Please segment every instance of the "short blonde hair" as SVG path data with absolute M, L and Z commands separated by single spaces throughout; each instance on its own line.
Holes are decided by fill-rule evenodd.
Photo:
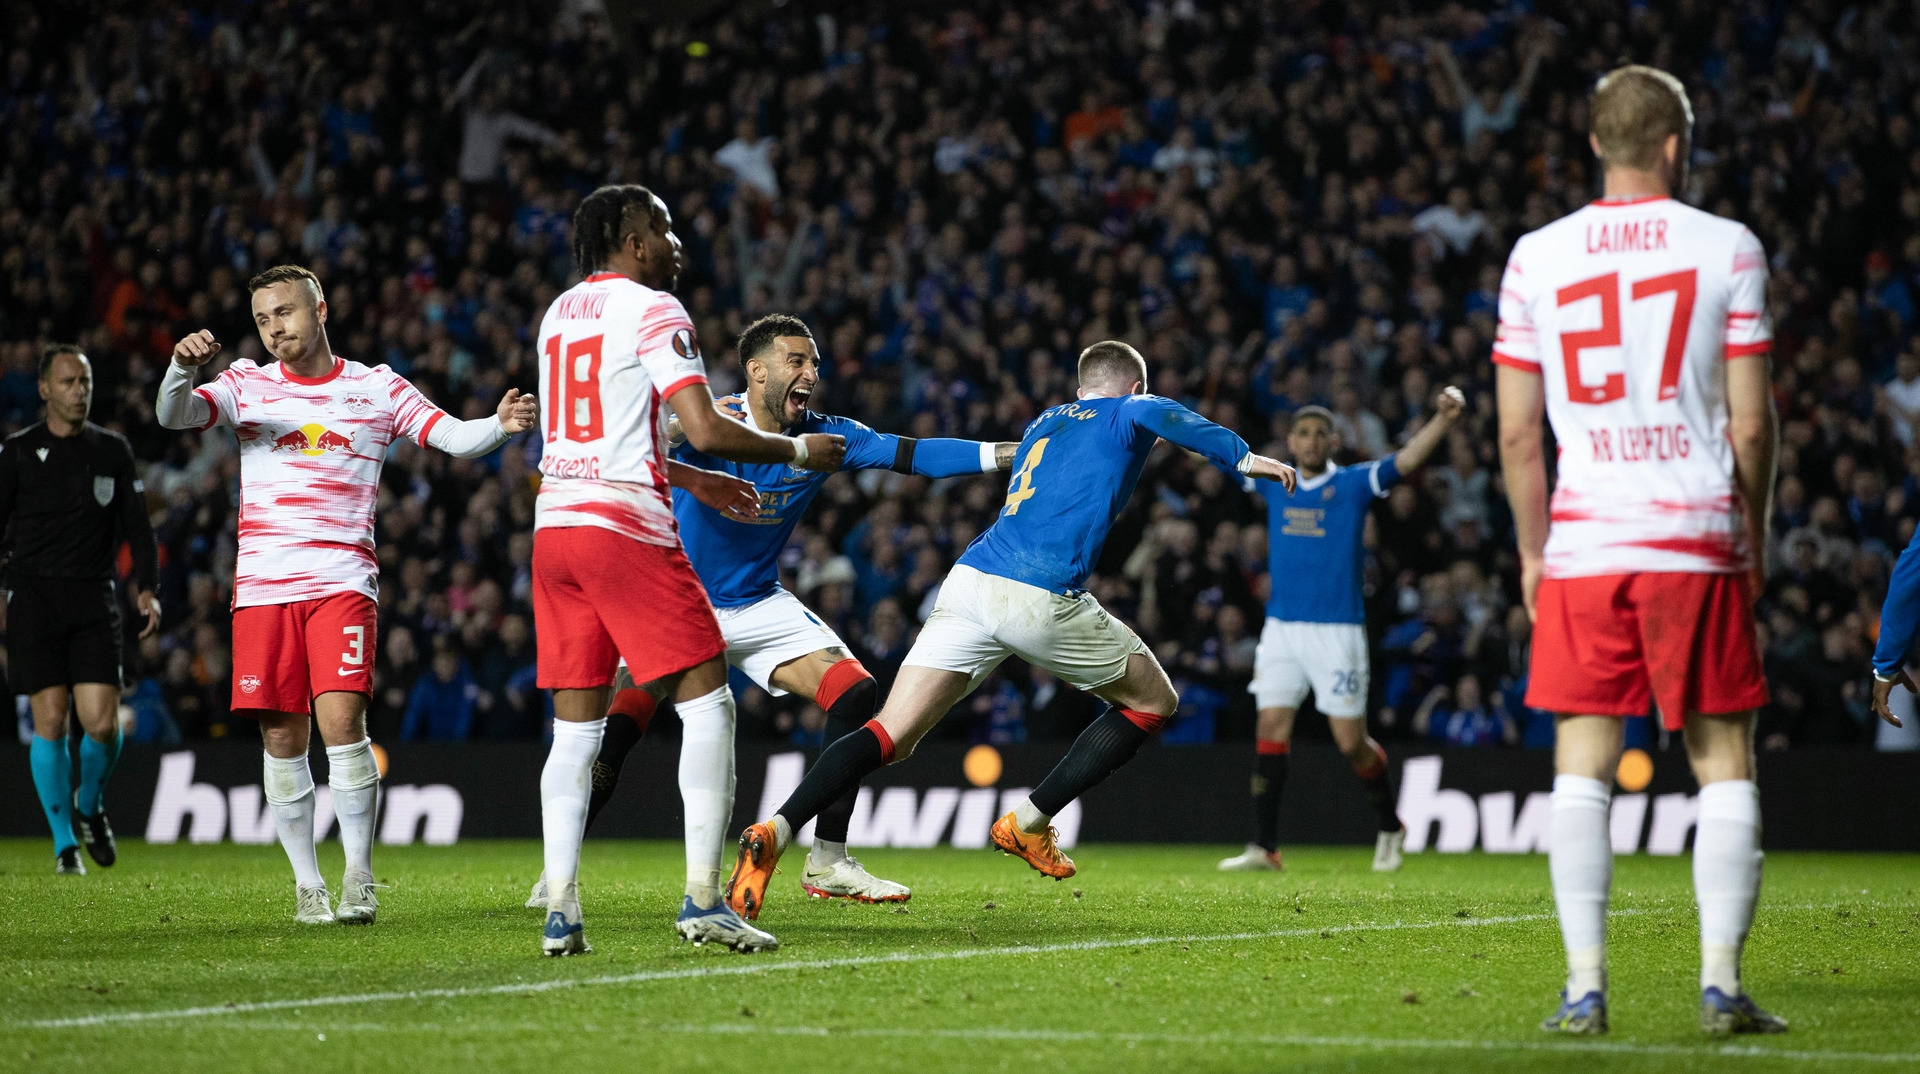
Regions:
M 1604 166 L 1649 169 L 1659 166 L 1666 137 L 1676 134 L 1680 141 L 1680 156 L 1686 158 L 1694 117 L 1685 88 L 1675 76 L 1655 68 L 1637 64 L 1618 67 L 1598 80 L 1590 101 L 1590 128 Z

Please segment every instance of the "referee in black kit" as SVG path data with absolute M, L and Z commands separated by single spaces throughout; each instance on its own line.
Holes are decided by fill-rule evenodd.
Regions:
M 122 747 L 117 715 L 122 679 L 122 628 L 113 570 L 121 541 L 130 544 L 137 608 L 147 618 L 142 638 L 158 628 L 161 610 L 153 591 L 158 552 L 129 443 L 122 435 L 87 422 L 93 387 L 91 363 L 76 345 L 55 344 L 44 349 L 39 366 L 39 392 L 47 407 L 45 420 L 7 438 L 0 448 L 0 532 L 9 534 L 5 572 L 8 675 L 15 692 L 29 694 L 35 727 L 30 756 L 33 779 L 54 837 L 57 874 L 85 874 L 77 844 L 82 841 L 101 867 L 115 863 L 115 844 L 102 802 L 102 790 Z M 74 787 L 67 723 L 70 699 L 82 728 L 79 788 Z

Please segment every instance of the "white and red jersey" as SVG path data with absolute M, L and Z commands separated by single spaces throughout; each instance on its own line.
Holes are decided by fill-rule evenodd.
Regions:
M 1494 362 L 1543 375 L 1547 414 L 1559 445 L 1558 475 L 1545 554 L 1547 578 L 1649 572 L 1731 573 L 1748 570 L 1752 554 L 1728 436 L 1726 360 L 1770 350 L 1771 329 L 1765 306 L 1767 271 L 1764 250 L 1748 228 L 1667 198 L 1597 201 L 1517 241 L 1501 284 Z
M 375 509 L 381 467 L 390 444 L 404 436 L 424 446 L 430 429 L 446 415 L 386 365 L 371 368 L 335 356 L 333 370 L 320 378 L 301 378 L 277 362 L 264 366 L 241 359 L 212 381 L 193 390 L 213 411 L 205 427 L 226 423 L 234 428 L 241 454 L 241 486 L 234 607 L 281 604 L 352 592 L 377 599 L 379 567 L 375 555 Z
M 561 295 L 546 312 L 539 331 L 544 446 L 534 528 L 597 526 L 642 542 L 671 546 L 680 544 L 668 484 L 667 398 L 689 385 L 706 383 L 705 369 L 692 323 L 678 299 L 610 271 L 591 275 Z

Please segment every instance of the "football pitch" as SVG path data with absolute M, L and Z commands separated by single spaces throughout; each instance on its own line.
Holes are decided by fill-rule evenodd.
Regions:
M 486 842 L 376 850 L 383 909 L 372 928 L 297 926 L 286 862 L 276 847 L 123 845 L 120 865 L 79 878 L 55 878 L 45 841 L 0 841 L 0 1070 L 173 1071 L 714 1070 L 1340 1070 L 1737 1071 L 1920 1070 L 1920 857 L 1772 853 L 1746 966 L 1749 991 L 1794 1025 L 1787 1036 L 1708 1041 L 1696 1030 L 1697 935 L 1688 858 L 1620 858 L 1611 921 L 1613 1034 L 1601 1039 L 1554 1039 L 1534 1027 L 1552 1009 L 1563 968 L 1543 856 L 1413 855 L 1399 875 L 1373 875 L 1366 849 L 1289 849 L 1284 874 L 1218 874 L 1213 862 L 1235 848 L 1090 845 L 1075 850 L 1081 874 L 1056 884 L 991 851 L 866 851 L 869 867 L 916 889 L 903 908 L 804 899 L 794 862 L 775 882 L 762 923 L 782 939 L 779 953 L 751 957 L 681 944 L 671 930 L 683 865 L 679 844 L 589 840 L 582 873 L 590 956 L 553 961 L 539 957 L 540 914 L 521 907 L 540 862 L 536 843 Z M 339 847 L 327 843 L 322 864 L 337 884 Z

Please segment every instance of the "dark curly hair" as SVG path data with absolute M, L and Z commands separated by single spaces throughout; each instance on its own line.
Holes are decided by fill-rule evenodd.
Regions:
M 646 187 L 634 184 L 602 186 L 580 202 L 573 216 L 573 254 L 579 271 L 585 276 L 601 269 L 630 233 L 643 232 L 651 225 L 654 193 Z
M 802 337 L 811 340 L 813 336 L 806 323 L 796 316 L 785 314 L 770 314 L 755 321 L 742 332 L 738 342 L 738 356 L 742 364 L 771 345 L 775 339 L 783 337 Z

